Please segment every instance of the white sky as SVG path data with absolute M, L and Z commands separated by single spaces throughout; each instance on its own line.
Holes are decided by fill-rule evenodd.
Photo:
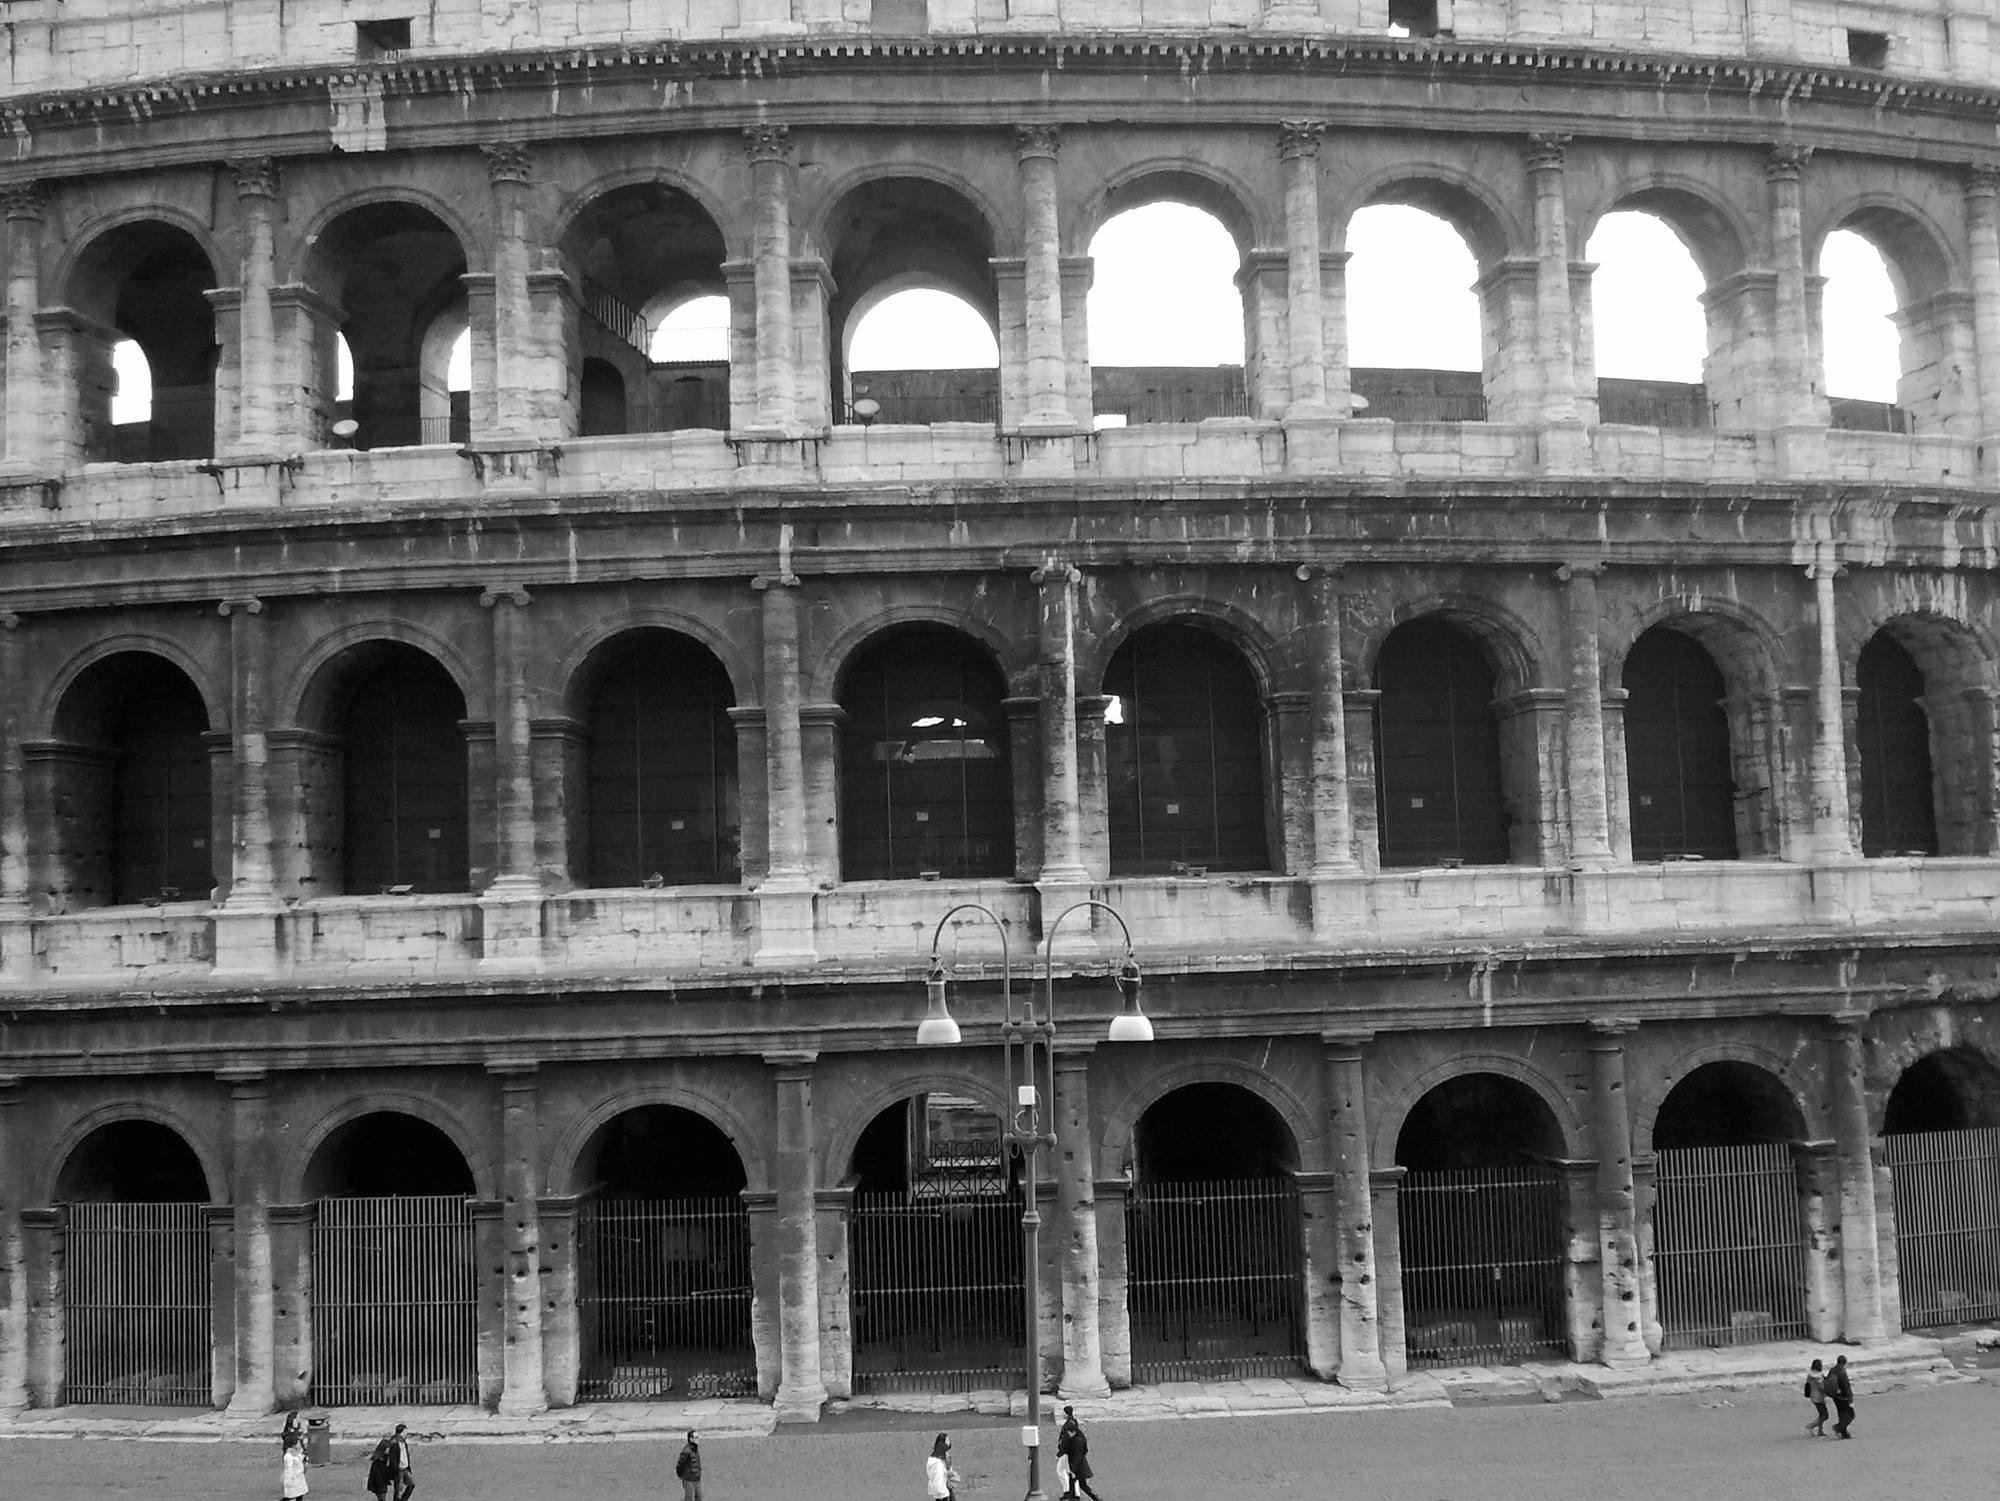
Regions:
M 1219 222 L 1197 209 L 1158 203 L 1123 214 L 1104 225 L 1090 246 L 1096 267 L 1088 307 L 1092 363 L 1106 365 L 1239 365 L 1243 358 L 1242 306 L 1233 282 L 1239 251 Z M 1378 205 L 1355 214 L 1348 231 L 1347 303 L 1352 365 L 1461 370 L 1480 367 L 1479 310 L 1470 286 L 1478 273 L 1470 251 L 1445 222 L 1414 208 Z M 1583 255 L 1598 266 L 1592 286 L 1597 369 L 1600 376 L 1697 383 L 1706 341 L 1700 275 L 1689 253 L 1662 221 L 1641 213 L 1616 213 L 1601 221 Z M 1893 402 L 1899 361 L 1894 292 L 1880 254 L 1858 234 L 1840 230 L 1826 239 L 1821 258 L 1827 391 L 1832 395 Z M 855 370 L 989 368 L 998 361 L 992 331 L 972 307 L 943 292 L 913 291 L 890 296 L 870 311 L 852 335 L 850 367 Z M 718 296 L 684 303 L 656 329 L 651 352 L 656 359 L 722 359 L 727 357 L 727 303 Z M 150 380 L 137 344 L 123 340 L 114 351 L 113 422 L 144 421 L 150 409 Z M 448 380 L 451 390 L 470 388 L 469 334 L 455 344 Z M 351 368 L 344 339 L 340 345 L 340 397 L 351 393 Z

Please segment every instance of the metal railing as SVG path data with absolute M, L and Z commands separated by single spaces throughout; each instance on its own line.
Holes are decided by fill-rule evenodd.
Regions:
M 1596 394 L 1600 423 L 1686 430 L 1708 429 L 1713 426 L 1712 409 L 1702 385 L 1691 385 L 1678 389 L 1665 388 L 1664 384 L 1637 389 L 1609 381 L 1599 381 Z
M 586 276 L 583 280 L 583 307 L 586 314 L 620 340 L 630 345 L 643 355 L 650 355 L 652 330 L 644 316 L 631 308 L 606 287 Z
M 2000 1319 L 2000 1130 L 1988 1128 L 1900 1134 L 1882 1138 L 1882 1160 L 1891 1168 L 1903 1326 L 1909 1329 Z
M 751 1328 L 752 1281 L 749 1218 L 740 1197 L 678 1200 L 601 1200 L 581 1206 L 578 1222 L 579 1318 L 582 1338 L 579 1394 L 587 1399 L 657 1399 L 672 1393 L 682 1400 L 755 1394 L 758 1382 Z
M 212 1259 L 206 1206 L 199 1203 L 87 1203 L 67 1206 L 63 1301 L 65 1352 L 64 1402 L 204 1406 L 211 1402 L 212 1322 Z
M 1357 417 L 1407 422 L 1483 422 L 1487 420 L 1487 401 L 1482 393 L 1452 393 L 1386 391 L 1367 393 L 1369 405 L 1355 413 Z
M 1213 418 L 1244 417 L 1251 415 L 1247 395 L 1240 389 L 1216 389 L 1162 390 L 1144 392 L 1107 400 L 1098 412 L 1099 416 L 1122 417 L 1128 426 L 1191 423 Z
M 1655 1261 L 1663 1341 L 1666 1348 L 1713 1347 L 1806 1338 L 1805 1284 L 1806 1249 L 1798 1173 L 1791 1146 L 1779 1143 L 1659 1151 L 1654 1215 Z
M 420 419 L 420 442 L 424 445 L 463 445 L 469 441 L 469 423 L 452 416 L 428 417 Z
M 695 430 L 728 431 L 731 419 L 729 394 L 726 388 L 705 388 L 699 392 L 658 404 L 639 405 L 628 408 L 628 431 L 635 433 L 655 433 Z
M 841 404 L 836 420 L 841 425 L 925 425 L 950 422 L 996 424 L 998 420 L 998 396 L 991 393 L 966 392 L 922 395 L 902 395 L 862 396 Z M 868 410 L 864 404 L 874 402 L 874 410 Z
M 1300 1303 L 1304 1276 L 1297 1189 L 1289 1179 L 1143 1184 L 1133 1190 L 1127 1204 L 1128 1295 L 1134 1380 L 1141 1383 L 1293 1375 L 1304 1366 L 1304 1337 Z
M 1524 1167 L 1409 1172 L 1400 1186 L 1398 1200 L 1408 1361 L 1414 1367 L 1517 1361 L 1524 1356 L 1561 1352 L 1565 1347 L 1562 1182 L 1552 1169 Z
M 476 1258 L 470 1203 L 460 1195 L 321 1199 L 311 1232 L 312 1265 L 313 1401 L 320 1405 L 463 1405 L 478 1400 Z
M 855 1392 L 958 1391 L 1020 1387 L 1027 1377 L 1021 1313 L 1023 1293 L 1019 1197 L 919 1201 L 904 1193 L 857 1194 L 850 1229 Z

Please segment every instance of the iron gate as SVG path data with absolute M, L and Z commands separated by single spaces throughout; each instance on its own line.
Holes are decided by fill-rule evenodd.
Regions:
M 1019 1195 L 917 1199 L 905 1193 L 857 1194 L 851 1224 L 851 1288 L 854 1341 L 854 1388 L 859 1393 L 919 1390 L 951 1392 L 1025 1385 L 1023 1252 Z
M 470 1404 L 477 1400 L 476 1256 L 469 1202 L 459 1195 L 326 1199 L 319 1201 L 312 1231 L 312 1399 L 319 1405 Z
M 1564 1312 L 1564 1223 L 1562 1179 L 1552 1170 L 1536 1167 L 1409 1171 L 1399 1188 L 1398 1207 L 1408 1359 L 1412 1367 L 1515 1361 L 1525 1356 L 1561 1352 L 1567 1348 Z
M 751 1260 L 748 1216 L 740 1197 L 679 1200 L 603 1200 L 582 1205 L 578 1219 L 578 1307 L 582 1344 L 579 1394 L 586 1399 L 655 1399 L 673 1392 L 686 1399 L 754 1394 L 758 1383 L 751 1327 Z
M 1917 1329 L 2000 1318 L 2000 1128 L 1900 1134 L 1883 1138 L 1883 1159 L 1891 1168 L 1904 1327 Z
M 199 1203 L 86 1203 L 67 1206 L 64 1302 L 66 1357 L 64 1402 L 206 1406 L 212 1401 L 212 1260 L 206 1206 Z
M 1806 1252 L 1798 1175 L 1790 1146 L 1779 1142 L 1735 1146 L 1665 1150 L 1657 1154 L 1657 1193 L 1654 1213 L 1655 1263 L 1664 1348 L 1672 1349 L 1757 1343 L 1806 1337 L 1805 1280 Z
M 1298 1192 L 1290 1179 L 1140 1185 L 1133 1190 L 1127 1206 L 1128 1301 L 1134 1382 L 1145 1383 L 1295 1374 L 1305 1365 L 1301 1305 L 1303 1270 Z

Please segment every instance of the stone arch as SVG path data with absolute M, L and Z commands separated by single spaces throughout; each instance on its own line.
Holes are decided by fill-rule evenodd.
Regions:
M 1908 199 L 1896 194 L 1873 191 L 1856 194 L 1834 206 L 1806 228 L 1809 271 L 1816 271 L 1826 236 L 1839 229 L 1850 229 L 1866 238 L 1883 256 L 1896 292 L 1898 309 L 1906 311 L 1929 298 L 1965 285 L 1951 235 Z
M 65 660 L 47 682 L 35 712 L 35 736 L 52 736 L 64 697 L 89 668 L 115 655 L 132 653 L 161 657 L 181 671 L 200 694 L 212 732 L 229 728 L 229 696 L 226 688 L 212 679 L 209 669 L 213 662 L 205 662 L 175 638 L 151 632 L 128 632 L 95 641 Z
M 1079 654 L 1076 671 L 1079 692 L 1098 692 L 1105 674 L 1120 648 L 1134 635 L 1149 626 L 1172 623 L 1192 625 L 1213 631 L 1241 651 L 1263 697 L 1283 689 L 1287 675 L 1281 648 L 1267 626 L 1251 613 L 1236 605 L 1187 592 L 1154 599 L 1120 615 Z
M 314 728 L 327 712 L 329 696 L 340 674 L 334 669 L 339 658 L 351 648 L 381 641 L 411 646 L 434 659 L 453 678 L 464 699 L 468 718 L 482 718 L 491 714 L 479 674 L 452 640 L 424 626 L 392 618 L 352 623 L 321 636 L 296 663 L 276 698 L 278 709 L 276 724 L 305 728 Z
M 1533 646 L 1537 632 L 1520 616 L 1492 599 L 1452 590 L 1399 602 L 1377 619 L 1372 630 L 1362 635 L 1353 659 L 1360 682 L 1371 681 L 1383 644 L 1399 626 L 1431 616 L 1462 629 L 1476 639 L 1494 669 L 1500 694 L 1505 695 L 1546 685 L 1541 661 Z
M 381 1113 L 406 1114 L 438 1129 L 457 1148 L 473 1178 L 476 1197 L 489 1200 L 501 1197 L 492 1163 L 475 1132 L 458 1113 L 429 1096 L 401 1090 L 373 1090 L 351 1097 L 321 1115 L 299 1142 L 277 1165 L 277 1202 L 301 1203 L 307 1173 L 321 1146 L 342 1127 L 366 1115 Z
M 590 664 L 631 633 L 649 630 L 663 630 L 683 636 L 712 652 L 729 677 L 737 706 L 755 703 L 759 673 L 739 639 L 700 616 L 666 606 L 642 606 L 594 621 L 573 635 L 563 648 L 548 680 L 557 687 L 565 712 L 575 716 L 582 706 L 582 692 L 588 684 Z
M 912 625 L 938 626 L 964 634 L 987 652 L 1011 691 L 1024 691 L 1033 671 L 1033 645 L 1009 636 L 995 621 L 949 605 L 931 602 L 890 606 L 849 623 L 815 655 L 816 663 L 806 680 L 807 701 L 829 702 L 835 700 L 851 664 L 881 636 L 898 627 Z
M 1446 221 L 1464 240 L 1483 274 L 1510 256 L 1527 254 L 1531 240 L 1511 209 L 1486 180 L 1455 165 L 1418 158 L 1383 167 L 1353 185 L 1326 217 L 1335 227 L 1333 248 L 1344 248 L 1348 221 L 1361 209 L 1386 204 L 1418 208 Z
M 1997 657 L 1990 629 L 1947 608 L 1904 598 L 1888 600 L 1859 616 L 1864 633 L 1840 652 L 1844 680 L 1856 685 L 1855 731 L 1860 764 L 1858 821 L 1865 850 L 1875 854 L 1906 848 L 1954 856 L 1992 854 L 1996 837 L 1993 814 L 1996 773 L 1979 695 L 1994 688 Z M 1914 701 L 1922 722 L 1913 722 L 1901 690 L 1909 686 L 1892 653 L 1872 650 L 1879 638 L 1895 645 L 1921 675 L 1921 692 Z M 1928 803 L 1908 791 L 1928 771 Z M 1873 670 L 1865 681 L 1860 670 L 1870 660 Z
M 1381 1108 L 1369 1108 L 1371 1165 L 1384 1168 L 1395 1165 L 1397 1144 L 1412 1109 L 1434 1089 L 1466 1074 L 1493 1074 L 1527 1087 L 1548 1108 L 1563 1138 L 1565 1156 L 1586 1157 L 1584 1121 L 1571 1098 L 1555 1079 L 1517 1056 L 1498 1052 L 1463 1053 L 1442 1061 L 1405 1081 L 1387 1097 Z
M 1722 671 L 1732 695 L 1775 692 L 1784 682 L 1787 657 L 1780 632 L 1764 615 L 1725 595 L 1682 590 L 1651 602 L 1634 616 L 1629 631 L 1602 637 L 1601 669 L 1606 687 L 1618 687 L 1629 649 L 1647 630 L 1663 625 L 1688 635 L 1708 651 Z
M 1660 1070 L 1655 1087 L 1632 1102 L 1634 1153 L 1651 1153 L 1659 1111 L 1676 1086 L 1699 1068 L 1715 1063 L 1741 1063 L 1769 1074 L 1782 1089 L 1809 1140 L 1826 1138 L 1829 1126 L 1815 1099 L 1788 1059 L 1768 1047 L 1735 1038 L 1698 1044 L 1679 1052 Z
M 1071 224 L 1068 253 L 1083 255 L 1103 225 L 1124 212 L 1162 202 L 1177 203 L 1203 211 L 1220 222 L 1235 241 L 1241 259 L 1260 245 L 1283 242 L 1282 222 L 1266 222 L 1259 212 L 1267 197 L 1235 174 L 1208 162 L 1179 155 L 1164 155 L 1124 163 L 1088 196 Z
M 793 219 L 798 254 L 817 254 L 830 259 L 834 247 L 828 241 L 828 233 L 843 205 L 857 192 L 879 182 L 902 179 L 916 179 L 954 193 L 975 209 L 993 244 L 995 256 L 1019 255 L 1019 242 L 1013 238 L 1013 217 L 972 178 L 935 163 L 906 158 L 883 158 L 853 168 L 821 187 L 811 207 Z
M 1714 185 L 1681 173 L 1656 171 L 1615 179 L 1579 218 L 1572 243 L 1578 248 L 1585 246 L 1603 218 L 1614 212 L 1638 212 L 1650 215 L 1665 223 L 1689 252 L 1710 288 L 1746 268 L 1760 236 L 1735 203 L 1715 189 Z
M 1886 631 L 1917 659 L 1928 677 L 1934 670 L 1965 686 L 1992 682 L 2000 668 L 2000 643 L 1989 624 L 1939 604 L 1919 604 L 1906 599 L 1894 599 L 1841 621 L 1843 682 L 1854 682 L 1854 662 L 1861 648 L 1879 632 Z
M 1100 1176 L 1130 1176 L 1135 1169 L 1134 1154 L 1138 1124 L 1148 1109 L 1179 1088 L 1202 1083 L 1230 1084 L 1245 1090 L 1271 1109 L 1289 1132 L 1302 1169 L 1314 1169 L 1323 1155 L 1323 1132 L 1316 1127 L 1314 1111 L 1278 1078 L 1255 1065 L 1220 1055 L 1189 1061 L 1153 1074 L 1127 1094 L 1107 1116 L 1100 1141 L 1097 1169 Z
M 101 1127 L 127 1121 L 137 1121 L 160 1126 L 175 1133 L 195 1157 L 208 1184 L 208 1203 L 230 1203 L 225 1151 L 182 1114 L 155 1101 L 137 1098 L 104 1103 L 72 1118 L 52 1142 L 32 1179 L 35 1195 L 31 1202 L 38 1205 L 52 1204 L 63 1168 L 85 1139 Z
M 206 259 L 220 286 L 223 268 L 233 264 L 209 222 L 171 203 L 148 202 L 124 206 L 89 220 L 73 232 L 58 258 L 51 284 L 59 289 L 62 302 L 95 317 L 86 300 L 77 300 L 71 279 L 104 252 L 104 239 L 119 229 L 146 224 L 162 224 L 190 238 Z
M 316 268 L 316 258 L 323 253 L 322 241 L 326 231 L 348 212 L 379 205 L 400 204 L 420 209 L 436 217 L 457 240 L 470 274 L 492 270 L 487 246 L 493 237 L 466 217 L 451 199 L 412 184 L 370 181 L 323 203 L 295 236 L 280 238 L 277 261 L 286 270 L 281 279 L 306 280 Z M 486 175 L 482 166 L 479 174 L 482 180 Z
M 622 1114 L 649 1106 L 664 1105 L 688 1111 L 713 1125 L 729 1139 L 746 1171 L 746 1192 L 759 1193 L 769 1190 L 768 1166 L 763 1151 L 761 1134 L 744 1116 L 722 1100 L 675 1082 L 658 1082 L 631 1087 L 602 1100 L 587 1113 L 577 1118 L 552 1144 L 543 1168 L 546 1193 L 559 1196 L 579 1191 L 575 1178 L 578 1164 L 597 1132 Z
M 563 186 L 547 214 L 549 244 L 560 243 L 574 227 L 579 217 L 596 201 L 623 188 L 650 185 L 663 186 L 688 198 L 707 215 L 724 242 L 727 259 L 747 258 L 753 253 L 749 217 L 737 212 L 715 192 L 715 179 L 655 163 L 641 163 L 601 172 L 573 187 Z
M 958 288 L 938 288 L 935 278 L 918 269 L 887 276 L 873 283 L 848 308 L 841 328 L 840 353 L 842 368 L 852 371 L 851 349 L 856 330 L 878 305 L 903 292 L 917 290 L 941 290 L 978 314 L 992 335 L 997 349 L 1001 339 L 997 308 L 965 295 Z
M 998 1080 L 982 1075 L 930 1067 L 901 1077 L 869 1092 L 848 1109 L 826 1136 L 818 1166 L 818 1182 L 827 1187 L 837 1186 L 849 1176 L 854 1153 L 864 1132 L 884 1110 L 923 1093 L 948 1093 L 970 1097 L 1004 1121 L 1007 1117 L 1007 1106 Z

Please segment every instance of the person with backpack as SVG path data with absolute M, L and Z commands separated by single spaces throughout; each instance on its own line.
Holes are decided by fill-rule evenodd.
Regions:
M 683 1486 L 683 1501 L 702 1501 L 702 1462 L 696 1432 L 690 1429 L 687 1434 L 685 1444 L 676 1460 L 675 1471 Z
M 1807 1432 L 1816 1436 L 1824 1436 L 1828 1413 L 1826 1380 L 1821 1359 L 1813 1359 L 1804 1382 L 1804 1396 L 1816 1409 L 1816 1417 L 1808 1422 Z
M 396 1450 L 396 1437 L 393 1433 L 383 1437 L 372 1452 L 366 1484 L 366 1488 L 376 1501 L 389 1501 L 390 1492 L 396 1481 L 394 1462 Z
M 1852 1384 L 1845 1355 L 1840 1355 L 1827 1378 L 1826 1389 L 1834 1404 L 1837 1418 L 1833 1431 L 1839 1439 L 1848 1439 L 1852 1437 L 1850 1430 L 1855 1418 Z

